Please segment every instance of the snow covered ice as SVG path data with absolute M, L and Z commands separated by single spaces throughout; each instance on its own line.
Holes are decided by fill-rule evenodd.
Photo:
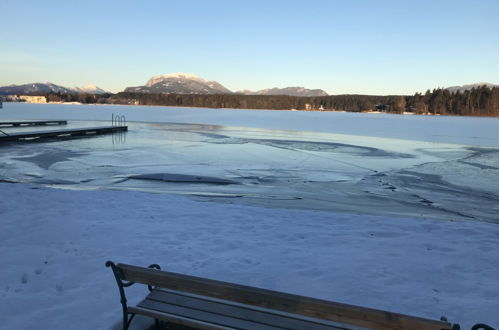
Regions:
M 499 326 L 499 284 L 496 277 L 499 270 L 499 184 L 499 119 L 491 118 L 424 117 L 356 114 L 145 107 L 5 104 L 0 119 L 69 119 L 74 126 L 95 126 L 95 121 L 110 120 L 112 114 L 125 114 L 131 128 L 128 134 L 33 144 L 0 145 L 0 179 L 24 184 L 1 183 L 0 216 L 2 251 L 0 255 L 0 301 L 3 307 L 0 329 L 62 328 L 87 329 L 118 329 L 121 323 L 119 298 L 111 272 L 103 266 L 106 260 L 142 265 L 157 263 L 172 271 L 436 319 L 443 315 L 467 328 L 477 321 Z M 184 182 L 195 176 L 229 182 Z M 131 301 L 142 298 L 145 288 L 132 288 Z M 137 330 L 148 326 L 148 319 L 132 323 Z M 15 315 L 21 307 L 27 314 L 24 318 Z

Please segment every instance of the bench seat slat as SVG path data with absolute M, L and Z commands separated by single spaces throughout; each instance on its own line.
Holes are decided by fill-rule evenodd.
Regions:
M 164 303 L 158 301 L 150 300 L 146 298 L 137 305 L 139 307 L 161 312 L 172 314 L 191 319 L 201 321 L 207 323 L 221 325 L 221 326 L 236 329 L 272 330 L 281 330 L 284 328 L 268 326 L 264 324 L 244 320 L 229 316 L 227 316 L 211 312 L 193 309 L 186 307 Z
M 137 314 L 146 316 L 154 318 L 160 320 L 173 323 L 184 326 L 193 327 L 197 329 L 210 330 L 234 330 L 234 328 L 226 327 L 221 325 L 204 322 L 200 320 L 195 320 L 178 315 L 162 312 L 152 310 L 136 306 L 134 307 L 128 307 L 128 312 L 132 314 Z
M 124 280 L 141 283 L 173 290 L 181 291 L 250 305 L 292 313 L 362 327 L 375 329 L 398 330 L 404 329 L 411 330 L 451 330 L 451 325 L 447 322 L 438 321 L 389 312 L 296 295 L 213 280 L 169 272 L 150 269 L 124 264 L 118 264 L 117 267 L 121 269 Z
M 203 311 L 211 312 L 228 317 L 242 319 L 248 321 L 260 323 L 269 326 L 280 328 L 299 330 L 303 329 L 318 330 L 347 329 L 346 327 L 333 322 L 305 317 L 299 315 L 281 312 L 223 300 L 183 293 L 171 290 L 155 289 L 148 295 L 146 299 L 167 304 L 182 306 L 188 308 Z

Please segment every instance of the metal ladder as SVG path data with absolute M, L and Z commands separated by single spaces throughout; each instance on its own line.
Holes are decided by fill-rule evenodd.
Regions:
M 112 115 L 112 126 L 125 126 L 126 124 L 126 119 L 124 115 L 117 115 L 115 116 L 113 112 Z

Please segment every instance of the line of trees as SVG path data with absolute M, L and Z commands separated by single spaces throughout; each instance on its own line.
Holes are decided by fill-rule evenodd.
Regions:
M 298 110 L 343 111 L 356 112 L 377 110 L 392 113 L 398 113 L 409 112 L 417 114 L 478 116 L 499 116 L 499 88 L 490 88 L 482 86 L 470 90 L 453 92 L 443 89 L 428 90 L 425 94 L 417 93 L 412 96 L 402 96 L 398 95 L 384 96 L 358 95 L 340 95 L 316 97 L 302 97 L 278 95 L 251 95 L 229 94 L 206 95 L 196 94 L 158 94 L 123 92 L 115 94 L 70 94 L 52 93 L 44 94 L 49 102 L 67 102 L 151 105 L 176 106 L 183 107 L 232 108 L 249 109 L 260 109 L 281 110 L 294 109 Z
M 405 104 L 406 100 L 406 96 L 380 96 L 358 95 L 344 95 L 317 97 L 305 97 L 278 95 L 251 95 L 229 94 L 206 95 L 196 94 L 154 94 L 123 92 L 111 96 L 109 103 L 121 104 L 160 105 L 171 106 L 225 108 L 258 109 L 283 110 L 295 109 L 298 110 L 342 110 L 346 111 L 357 112 L 375 109 L 381 105 L 388 111 L 405 111 L 399 104 Z
M 480 116 L 499 116 L 499 88 L 489 88 L 485 86 L 484 86 L 461 92 L 459 91 L 452 93 L 445 89 L 437 89 L 430 92 L 429 90 L 423 95 L 418 93 L 407 99 L 407 108 L 416 113 L 425 113 L 447 115 Z
M 40 94 L 46 97 L 47 102 L 76 102 L 88 104 L 103 103 L 108 103 L 109 99 L 112 94 L 100 94 L 78 93 L 60 93 L 50 92 L 52 93 Z
M 400 96 L 340 95 L 317 97 L 303 97 L 264 95 L 249 95 L 227 94 L 216 95 L 176 94 L 150 94 L 121 92 L 110 97 L 109 103 L 124 104 L 157 105 L 194 107 L 264 109 L 282 110 L 286 109 L 307 110 L 335 110 L 355 112 L 378 110 L 393 113 L 411 112 L 418 114 L 478 116 L 499 116 L 499 88 L 490 88 L 482 86 L 465 91 L 452 93 L 445 89 L 428 90 L 425 94 L 417 93 L 412 96 Z

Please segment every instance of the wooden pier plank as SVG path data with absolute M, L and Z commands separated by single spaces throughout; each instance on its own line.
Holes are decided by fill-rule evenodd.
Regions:
M 67 129 L 53 130 L 9 133 L 0 134 L 0 142 L 16 141 L 27 140 L 55 138 L 64 138 L 80 136 L 84 136 L 95 135 L 119 132 L 123 132 L 128 130 L 128 126 L 102 126 L 100 127 L 91 127 L 81 128 Z
M 18 121 L 0 122 L 0 127 L 20 127 L 35 126 L 56 125 L 66 125 L 68 121 L 64 120 L 36 120 L 32 121 Z

